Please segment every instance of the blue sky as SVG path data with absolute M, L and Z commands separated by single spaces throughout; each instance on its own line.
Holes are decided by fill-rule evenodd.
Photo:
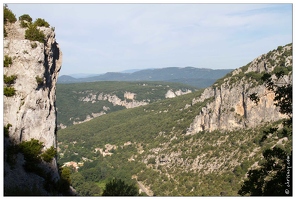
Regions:
M 168 4 L 7 4 L 17 17 L 28 13 L 33 19 L 44 18 L 51 26 L 55 27 L 56 39 L 63 53 L 63 64 L 59 75 L 83 73 L 98 74 L 111 71 L 116 72 L 131 69 L 160 68 L 169 67 L 184 67 L 189 66 L 201 68 L 224 69 L 241 67 L 260 55 L 278 47 L 292 42 L 292 4 L 181 4 L 172 3 Z

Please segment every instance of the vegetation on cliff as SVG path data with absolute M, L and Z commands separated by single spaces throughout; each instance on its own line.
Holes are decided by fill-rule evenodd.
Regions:
M 9 23 L 13 23 L 17 21 L 15 14 L 5 5 L 3 8 L 4 18 L 4 24 L 7 24 L 9 21 Z
M 244 183 L 238 193 L 241 195 L 264 196 L 286 196 L 284 195 L 292 196 L 292 174 L 291 170 L 292 166 L 292 146 L 291 145 L 284 145 L 274 146 L 269 149 L 266 149 L 263 153 L 264 160 L 259 167 L 248 171 L 248 179 L 244 181 Z M 292 85 L 290 84 L 278 85 L 278 80 L 288 73 L 284 70 L 280 71 L 276 71 L 275 74 L 277 78 L 276 81 L 272 79 L 270 74 L 265 74 L 262 76 L 262 80 L 266 85 L 267 88 L 275 93 L 275 105 L 279 107 L 281 113 L 290 116 L 286 119 L 282 122 L 283 128 L 279 130 L 279 127 L 272 127 L 264 131 L 264 135 L 259 142 L 263 143 L 272 135 L 276 135 L 280 140 L 287 139 L 292 142 Z M 250 97 L 254 102 L 258 103 L 261 97 L 258 97 L 256 93 L 253 93 Z
M 55 40 L 53 30 L 49 28 L 40 28 L 43 36 L 39 41 L 43 43 L 26 40 L 25 31 L 31 29 L 22 26 L 10 9 L 6 5 L 3 7 L 4 13 L 4 39 L 3 43 L 4 63 L 4 89 L 3 121 L 4 127 L 4 196 L 11 196 L 34 195 L 57 195 L 68 194 L 69 188 L 69 183 L 65 181 L 63 176 L 58 169 L 56 158 L 56 124 L 55 101 L 55 85 L 56 81 L 53 77 L 57 76 L 61 64 L 59 58 L 61 58 L 61 53 Z M 36 86 L 39 82 L 34 78 L 38 76 L 47 80 L 48 85 L 41 90 L 36 90 Z M 30 24 L 32 20 L 30 16 L 26 14 L 19 18 L 20 21 L 26 21 L 26 24 Z M 49 26 L 44 20 L 36 20 L 36 26 Z M 44 42 L 44 35 L 48 39 Z

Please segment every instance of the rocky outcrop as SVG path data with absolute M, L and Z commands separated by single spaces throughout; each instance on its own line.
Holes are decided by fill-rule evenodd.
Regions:
M 134 100 L 136 96 L 136 94 L 131 92 L 125 92 L 124 94 L 124 98 L 127 99 Z
M 126 91 L 124 94 L 124 98 L 123 100 L 118 97 L 117 95 L 113 94 L 106 94 L 102 93 L 96 94 L 91 92 L 84 97 L 82 97 L 78 100 L 86 102 L 90 102 L 94 103 L 98 101 L 108 101 L 114 105 L 115 106 L 117 105 L 126 107 L 127 108 L 133 108 L 149 104 L 150 100 L 149 99 L 145 100 L 139 101 L 136 100 L 136 93 L 128 92 Z M 173 97 L 184 95 L 192 92 L 192 91 L 187 89 L 186 91 L 178 90 L 174 91 L 171 89 L 170 91 L 169 89 L 165 95 L 165 98 L 175 98 Z
M 93 91 L 87 91 L 87 92 L 86 96 L 81 97 L 80 96 L 79 101 L 95 103 L 99 101 L 107 101 L 113 104 L 113 106 L 122 106 L 128 109 L 146 105 L 149 103 L 149 100 L 137 101 L 136 98 L 136 93 L 129 92 L 125 92 L 124 95 L 124 100 L 120 99 L 117 95 L 113 94 L 106 94 L 102 92 L 100 93 L 96 93 Z M 83 123 L 89 121 L 94 118 L 104 115 L 111 108 L 104 106 L 103 107 L 103 111 L 102 111 L 98 113 L 91 113 L 91 115 L 87 115 L 85 119 L 84 120 L 80 120 L 80 118 L 75 118 L 75 121 L 73 121 L 73 125 Z M 60 128 L 63 129 L 63 127 L 59 125 Z
M 165 93 L 165 98 L 176 98 L 174 97 L 179 96 L 193 92 L 191 90 L 181 91 L 183 90 L 178 90 L 174 92 L 173 90 L 168 90 L 166 94 Z
M 89 93 L 87 96 L 80 98 L 80 101 L 90 102 L 94 103 L 97 101 L 108 101 L 114 105 L 115 106 L 117 105 L 126 107 L 127 108 L 133 108 L 144 105 L 146 105 L 150 102 L 148 100 L 146 101 L 139 101 L 135 100 L 136 93 L 126 92 L 124 94 L 124 100 L 120 99 L 117 95 L 112 94 L 108 94 L 100 93 L 97 95 L 98 94 Z
M 44 144 L 44 150 L 52 146 L 57 148 L 56 137 L 56 108 L 55 104 L 56 96 L 56 84 L 58 76 L 62 63 L 62 53 L 55 39 L 55 33 L 53 28 L 37 27 L 44 32 L 45 38 L 44 44 L 36 41 L 32 41 L 25 39 L 25 28 L 21 28 L 18 20 L 16 23 L 7 25 L 8 36 L 3 40 L 3 54 L 12 58 L 12 63 L 9 67 L 4 67 L 4 75 L 9 76 L 13 75 L 17 77 L 13 86 L 16 91 L 14 96 L 4 96 L 3 122 L 5 126 L 11 124 L 9 131 L 9 140 L 15 144 L 35 138 Z M 17 186 L 22 182 L 18 179 L 13 179 L 14 175 L 7 165 L 5 169 L 6 177 L 5 184 Z M 56 160 L 54 159 L 49 165 L 54 180 L 59 178 Z M 17 175 L 24 178 L 23 183 L 26 185 L 30 184 L 30 176 L 22 173 Z
M 94 153 L 100 152 L 100 155 L 101 153 L 103 157 L 108 156 L 112 156 L 113 153 L 109 151 L 116 150 L 117 148 L 117 146 L 116 145 L 106 144 L 105 143 L 105 147 L 104 149 L 102 148 L 95 148 L 94 152 L 96 152 Z
M 214 85 L 206 89 L 199 98 L 192 99 L 192 105 L 198 102 L 202 102 L 206 99 L 213 98 L 213 101 L 207 104 L 195 118 L 188 129 L 186 134 L 194 134 L 201 131 L 226 130 L 231 130 L 239 128 L 255 127 L 262 123 L 280 120 L 286 117 L 279 112 L 279 108 L 274 105 L 274 100 L 275 94 L 271 91 L 267 90 L 265 86 L 259 83 L 252 78 L 248 78 L 247 74 L 253 73 L 253 75 L 257 73 L 270 73 L 279 65 L 282 60 L 284 64 L 283 68 L 292 66 L 292 56 L 284 52 L 291 51 L 292 46 L 287 44 L 281 51 L 275 50 L 268 54 L 263 55 L 254 60 L 247 66 L 233 71 L 231 76 L 224 78 L 223 83 Z M 260 98 L 257 106 L 248 96 L 253 93 L 257 93 Z M 279 81 L 283 83 L 292 83 L 292 76 L 291 73 Z M 276 78 L 274 74 L 272 78 Z
M 74 121 L 73 123 L 74 125 L 77 124 L 83 123 L 91 120 L 92 119 L 106 114 L 106 113 L 102 111 L 98 113 L 92 113 L 90 117 L 90 115 L 87 115 L 85 120 L 81 121 Z M 64 126 L 64 127 L 60 125 L 61 129 L 67 128 Z

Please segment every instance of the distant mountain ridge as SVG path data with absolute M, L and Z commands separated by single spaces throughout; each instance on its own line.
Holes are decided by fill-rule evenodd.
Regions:
M 122 72 L 109 72 L 96 76 L 84 78 L 76 78 L 66 75 L 60 76 L 57 83 L 69 83 L 84 82 L 107 81 L 157 81 L 176 82 L 185 84 L 200 88 L 208 87 L 214 83 L 218 79 L 224 76 L 228 73 L 232 71 L 232 69 L 212 69 L 202 68 L 186 67 L 182 68 L 176 67 L 167 67 L 169 68 L 152 69 L 148 69 L 137 71 L 132 70 L 132 73 Z
M 84 73 L 79 73 L 75 74 L 69 74 L 64 76 L 70 76 L 76 79 L 82 78 L 86 78 L 96 76 L 98 76 L 102 74 L 98 74 Z

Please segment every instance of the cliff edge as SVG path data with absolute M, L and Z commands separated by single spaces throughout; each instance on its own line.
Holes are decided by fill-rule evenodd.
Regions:
M 30 190 L 37 187 L 41 195 L 49 195 L 50 193 L 42 188 L 45 177 L 37 173 L 29 173 L 23 166 L 25 162 L 28 162 L 25 156 L 17 150 L 17 146 L 23 142 L 34 139 L 42 144 L 41 153 L 51 148 L 56 150 L 57 144 L 56 131 L 57 123 L 56 108 L 55 104 L 56 98 L 56 84 L 58 76 L 62 63 L 62 53 L 57 42 L 56 43 L 54 28 L 49 26 L 35 26 L 44 35 L 43 42 L 26 39 L 26 31 L 31 27 L 22 27 L 22 21 L 17 21 L 13 23 L 5 23 L 5 29 L 6 35 L 3 42 L 4 66 L 4 94 L 3 98 L 4 102 L 3 116 L 4 130 L 6 133 L 4 140 L 5 153 L 4 158 L 4 188 L 12 193 L 12 188 L 16 188 L 21 189 L 26 188 Z M 48 163 L 43 160 L 39 165 L 47 175 L 51 181 L 55 182 L 59 179 L 59 175 L 56 158 L 54 155 Z
M 274 101 L 275 93 L 268 90 L 261 80 L 261 77 L 266 73 L 271 74 L 273 79 L 279 85 L 292 83 L 292 44 L 287 44 L 260 56 L 245 66 L 237 69 L 233 71 L 218 81 L 212 86 L 206 89 L 200 97 L 192 100 L 192 105 L 198 102 L 202 102 L 206 99 L 211 98 L 214 100 L 207 104 L 195 118 L 187 130 L 187 135 L 195 134 L 201 131 L 230 130 L 255 127 L 263 123 L 270 123 L 287 117 L 279 112 L 279 108 L 275 106 Z M 248 97 L 253 93 L 257 93 L 261 98 L 257 105 Z M 276 80 L 276 73 L 282 70 L 286 73 L 280 80 Z

